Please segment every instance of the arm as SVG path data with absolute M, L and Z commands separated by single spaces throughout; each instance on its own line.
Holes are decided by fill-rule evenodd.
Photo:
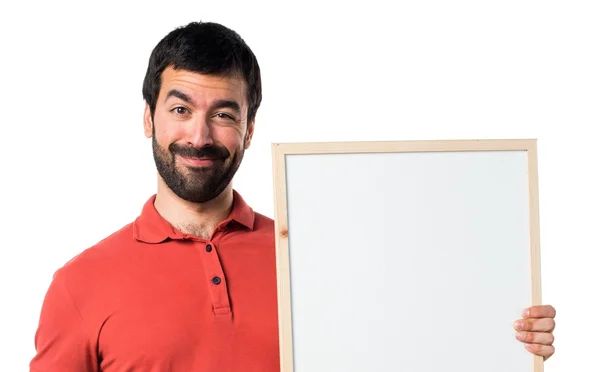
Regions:
M 64 281 L 64 274 L 59 270 L 55 275 L 43 301 L 38 327 L 35 336 L 35 342 L 36 354 L 30 363 L 30 372 L 99 372 L 95 345 L 87 334 L 81 315 L 78 311 Z

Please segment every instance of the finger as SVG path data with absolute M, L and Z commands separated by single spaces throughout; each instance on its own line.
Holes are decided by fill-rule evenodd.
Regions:
M 534 306 L 524 309 L 522 313 L 523 318 L 555 318 L 556 314 L 556 311 L 554 307 L 550 305 L 542 305 L 538 306 Z
M 550 357 L 554 354 L 555 350 L 554 346 L 543 345 L 537 344 L 525 344 L 525 348 L 530 352 L 536 355 L 542 356 L 545 360 L 546 359 Z
M 551 346 L 554 342 L 554 336 L 552 333 L 544 332 L 527 332 L 521 331 L 516 333 L 515 337 L 520 341 L 530 344 L 534 344 L 547 345 Z
M 514 327 L 516 330 L 521 331 L 546 332 L 553 332 L 555 328 L 555 323 L 554 319 L 550 318 L 544 318 L 540 319 L 522 319 L 515 322 Z

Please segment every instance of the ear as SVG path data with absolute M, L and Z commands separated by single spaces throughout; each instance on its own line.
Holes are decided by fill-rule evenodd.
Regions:
M 246 140 L 244 146 L 246 150 L 250 147 L 251 141 L 253 136 L 255 124 L 255 123 L 254 119 L 248 126 L 247 129 Z
M 149 105 L 146 103 L 145 105 L 143 122 L 144 120 L 144 133 L 147 138 L 151 138 L 152 136 L 152 130 L 153 124 Z

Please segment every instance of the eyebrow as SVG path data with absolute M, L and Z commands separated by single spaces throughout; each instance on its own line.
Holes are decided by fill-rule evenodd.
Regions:
M 172 89 L 170 90 L 169 90 L 166 96 L 164 101 L 166 102 L 170 97 L 175 97 L 180 99 L 190 104 L 194 105 L 194 103 L 191 97 L 190 97 L 186 94 L 176 89 Z
M 241 108 L 237 101 L 232 100 L 228 100 L 224 99 L 225 100 L 218 100 L 213 103 L 212 107 L 216 109 L 227 108 L 234 110 L 237 113 L 241 113 Z M 179 90 L 175 89 L 170 89 L 165 98 L 165 102 L 171 97 L 175 97 L 180 99 L 190 104 L 196 106 L 192 98 L 183 92 Z
M 218 108 L 216 109 L 224 108 L 228 108 L 233 110 L 237 113 L 241 113 L 241 109 L 239 105 L 236 101 L 230 100 L 218 100 L 213 103 L 213 108 Z

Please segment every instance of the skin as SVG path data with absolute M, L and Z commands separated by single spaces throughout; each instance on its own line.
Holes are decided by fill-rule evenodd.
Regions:
M 208 239 L 220 222 L 227 218 L 232 208 L 233 191 L 231 182 L 225 177 L 222 186 L 217 182 L 209 187 L 202 183 L 223 175 L 224 169 L 228 169 L 234 173 L 242 159 L 244 151 L 249 148 L 254 131 L 254 123 L 247 120 L 248 106 L 245 83 L 241 79 L 230 77 L 209 76 L 182 70 L 167 68 L 162 75 L 162 82 L 153 119 L 147 103 L 144 112 L 144 134 L 155 141 L 155 154 L 170 174 L 190 185 L 188 191 L 201 190 L 207 200 L 198 202 L 183 198 L 170 188 L 167 181 L 159 174 L 155 206 L 159 214 L 182 232 Z M 521 318 L 514 323 L 517 338 L 531 354 L 542 356 L 546 360 L 554 354 L 555 309 L 549 305 L 531 307 L 524 310 Z M 190 160 L 169 151 L 169 145 L 187 149 L 218 149 L 224 154 L 227 149 L 228 158 L 216 162 Z M 235 102 L 240 110 L 217 105 L 221 101 Z M 167 94 L 173 90 L 184 93 L 187 99 Z M 213 195 L 207 190 L 216 188 L 217 192 Z
M 534 306 L 523 310 L 522 318 L 515 322 L 514 327 L 517 332 L 515 336 L 519 341 L 523 342 L 526 349 L 533 354 L 543 356 L 545 361 L 555 353 L 553 332 L 555 328 L 555 322 L 556 310 L 550 305 L 544 305 L 542 306 Z
M 254 122 L 248 123 L 247 118 L 248 107 L 245 83 L 241 79 L 230 77 L 208 76 L 181 70 L 166 68 L 162 75 L 162 82 L 153 119 L 147 103 L 144 112 L 144 133 L 149 138 L 153 137 L 161 152 L 171 155 L 168 148 L 171 144 L 193 149 L 214 148 L 226 149 L 230 155 L 222 164 L 198 163 L 177 155 L 174 164 L 175 171 L 189 183 L 202 178 L 209 179 L 216 173 L 215 168 L 231 166 L 236 155 L 240 163 L 245 150 L 249 148 L 254 130 Z M 231 210 L 233 198 L 232 182 L 225 183 L 223 190 L 204 202 L 190 201 L 177 195 L 168 185 L 164 178 L 159 174 L 155 206 L 159 214 L 182 232 L 204 238 L 209 238 L 219 223 L 227 218 Z M 240 110 L 229 107 L 221 107 L 218 103 L 224 101 L 236 103 Z M 188 97 L 189 101 L 175 95 L 168 96 L 168 92 L 174 90 L 183 93 Z

